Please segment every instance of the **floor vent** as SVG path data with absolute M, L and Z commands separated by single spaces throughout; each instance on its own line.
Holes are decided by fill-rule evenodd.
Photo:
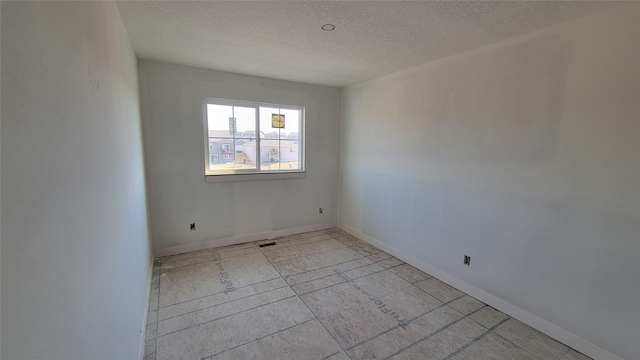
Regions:
M 260 248 L 264 247 L 273 246 L 277 244 L 274 242 L 269 242 L 271 243 L 267 243 L 259 245 L 259 247 L 262 247 Z

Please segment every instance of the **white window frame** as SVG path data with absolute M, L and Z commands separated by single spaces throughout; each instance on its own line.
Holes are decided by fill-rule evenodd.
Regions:
M 301 178 L 305 178 L 305 143 L 304 139 L 305 117 L 305 108 L 302 106 L 246 101 L 215 98 L 203 98 L 203 119 L 205 158 L 204 174 L 206 181 L 213 183 L 217 182 L 282 179 Z M 207 104 L 230 106 L 249 107 L 255 109 L 256 119 L 256 169 L 240 169 L 216 170 L 211 170 L 209 164 L 209 140 L 207 108 Z M 296 110 L 300 111 L 298 142 L 298 156 L 300 168 L 291 170 L 287 169 L 269 170 L 259 170 L 261 164 L 260 155 L 260 126 L 259 111 L 260 107 L 266 107 Z M 267 132 L 263 128 L 262 132 Z

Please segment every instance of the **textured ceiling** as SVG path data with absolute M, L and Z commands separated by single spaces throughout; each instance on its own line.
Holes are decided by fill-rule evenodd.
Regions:
M 393 1 L 374 2 L 364 1 L 314 1 L 310 2 L 282 1 L 273 2 L 219 1 L 121 1 L 118 6 L 138 58 L 313 84 L 342 87 L 431 61 L 619 5 L 613 2 L 559 1 L 421 1 L 415 2 Z M 336 29 L 331 32 L 321 31 L 321 26 L 326 23 L 336 24 Z

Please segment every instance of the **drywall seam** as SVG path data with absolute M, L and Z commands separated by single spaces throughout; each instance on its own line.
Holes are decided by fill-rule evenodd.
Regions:
M 293 235 L 308 232 L 322 230 L 332 228 L 336 226 L 336 222 L 334 221 L 324 223 L 279 230 L 226 238 L 212 240 L 199 243 L 176 246 L 162 249 L 155 250 L 155 256 L 159 257 L 184 253 L 189 252 L 245 243 L 259 240 L 270 239 L 277 237 Z
M 139 343 L 139 352 L 138 359 L 143 360 L 144 356 L 145 347 L 146 339 L 146 332 L 148 317 L 150 300 L 151 292 L 151 288 L 153 277 L 154 263 L 155 255 L 152 250 L 150 259 L 149 274 L 147 284 L 147 295 L 146 299 L 145 310 L 143 316 L 141 335 Z
M 559 327 L 521 308 L 484 291 L 469 283 L 447 273 L 383 242 L 342 223 L 337 223 L 339 228 L 378 248 L 396 257 L 459 290 L 516 319 L 576 350 L 596 360 L 626 360 Z

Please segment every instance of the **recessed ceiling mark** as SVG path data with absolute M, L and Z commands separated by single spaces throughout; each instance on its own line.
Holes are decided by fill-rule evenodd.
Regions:
M 324 24 L 321 28 L 323 29 L 321 30 L 328 31 L 333 31 L 335 29 L 335 25 L 331 24 Z

